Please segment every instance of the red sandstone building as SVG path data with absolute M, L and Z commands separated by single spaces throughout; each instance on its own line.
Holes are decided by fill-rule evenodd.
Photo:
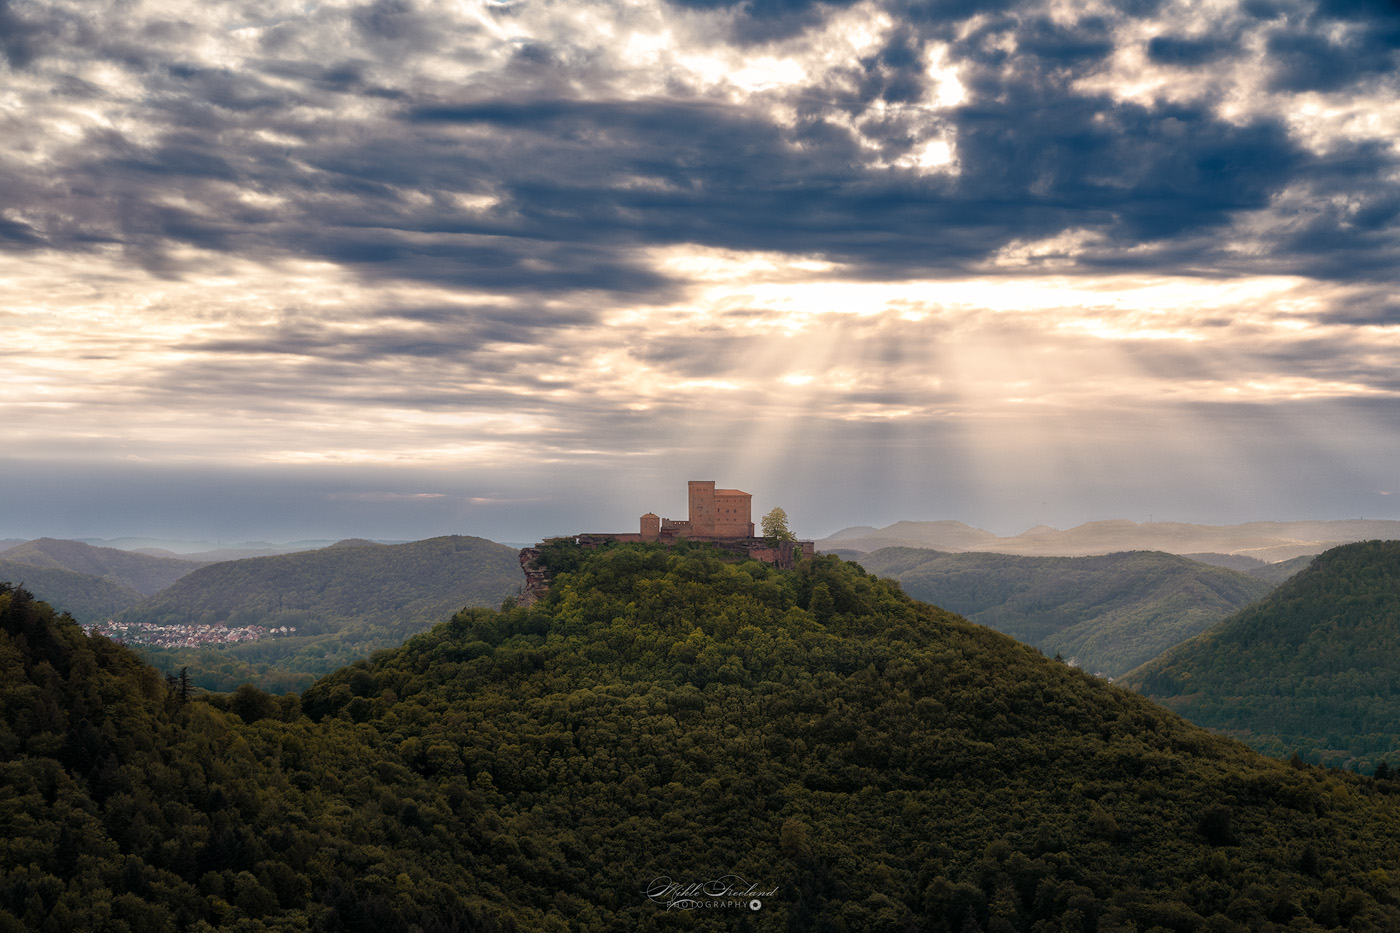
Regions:
M 585 546 L 593 546 L 606 541 L 659 543 L 672 546 L 680 539 L 713 543 L 725 550 L 791 569 L 797 560 L 814 557 L 814 543 L 810 541 L 783 541 L 772 543 L 756 535 L 752 515 L 752 494 L 735 489 L 717 489 L 715 481 L 688 481 L 688 518 L 684 520 L 667 519 L 650 512 L 641 517 L 639 533 L 601 534 L 582 534 L 575 537 L 576 542 Z
M 754 526 L 752 519 L 752 494 L 734 489 L 717 489 L 715 481 L 688 481 L 689 517 L 684 521 L 665 519 L 649 512 L 641 517 L 640 537 L 642 541 L 654 542 L 666 538 L 673 540 L 678 537 L 694 540 L 717 538 L 753 538 Z
M 755 528 L 752 519 L 752 494 L 734 489 L 717 489 L 715 481 L 688 481 L 689 511 L 685 521 L 665 519 L 649 511 L 640 518 L 640 533 L 586 533 L 573 536 L 575 544 L 590 548 L 609 542 L 649 542 L 670 546 L 681 540 L 707 542 L 727 552 L 791 570 L 800 559 L 812 559 L 815 553 L 814 542 L 790 540 L 775 542 L 754 535 Z M 536 547 L 520 551 L 520 561 L 526 577 L 526 586 L 519 605 L 530 606 L 547 592 L 551 575 L 549 569 L 538 562 L 542 552 Z

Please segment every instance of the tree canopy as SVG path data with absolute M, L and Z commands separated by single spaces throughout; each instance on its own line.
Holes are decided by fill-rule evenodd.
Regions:
M 788 528 L 788 515 L 782 507 L 774 507 L 761 518 L 761 529 L 764 537 L 771 542 L 788 541 L 795 540 L 797 536 Z
M 1244 608 L 1211 629 L 1125 675 L 1124 682 L 1202 724 L 1231 734 L 1266 752 L 1281 757 L 1297 752 L 1304 760 L 1371 770 L 1383 759 L 1400 760 L 1400 566 L 1400 541 L 1371 541 L 1340 546 L 1317 556 L 1307 568 L 1260 601 Z
M 726 561 L 710 548 L 623 546 L 583 554 L 534 607 L 466 610 L 405 644 L 332 673 L 300 696 L 269 697 L 252 688 L 182 702 L 176 688 L 120 645 L 94 637 L 19 590 L 0 590 L 0 930 L 568 930 L 1015 931 L 1400 930 L 1400 880 L 1391 875 L 1400 827 L 1393 783 L 1268 759 L 993 631 L 906 597 L 898 588 L 832 556 L 782 571 L 754 561 Z M 765 890 L 759 907 L 673 910 L 644 893 L 662 878 L 690 885 L 731 876 Z

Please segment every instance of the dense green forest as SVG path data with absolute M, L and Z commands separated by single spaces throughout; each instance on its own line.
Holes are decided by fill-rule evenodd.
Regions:
M 950 610 L 1053 654 L 1058 654 L 1088 671 L 1116 677 L 1205 629 L 1272 590 L 1274 585 L 1237 571 L 1206 565 L 1180 556 L 1154 551 L 1134 551 L 1091 557 L 1034 557 L 987 553 L 950 553 L 911 548 L 890 548 L 859 556 L 859 563 L 873 573 L 897 579 L 910 595 Z
M 0 555 L 0 579 L 24 585 L 26 589 L 58 608 L 71 614 L 82 623 L 94 623 L 110 618 L 143 599 L 144 595 L 124 584 L 64 569 L 38 567 L 8 560 Z
M 1327 551 L 1265 599 L 1240 611 L 1213 629 L 1129 673 L 1123 682 L 1197 722 L 1237 737 L 1272 755 L 1287 756 L 1296 752 L 1309 761 L 1371 769 L 1382 760 L 1400 760 L 1400 541 L 1349 544 Z
M 143 653 L 165 673 L 186 669 L 199 687 L 226 692 L 246 681 L 276 692 L 304 689 L 317 677 L 383 648 L 393 647 L 466 606 L 497 606 L 521 590 L 522 582 L 517 550 L 472 536 L 447 536 L 404 544 L 386 545 L 356 540 L 317 550 L 222 562 L 195 571 L 153 597 L 123 612 L 117 621 L 168 625 L 211 624 L 296 628 L 294 634 L 228 646 L 171 649 L 143 648 Z
M 1400 930 L 1400 816 L 1396 783 L 1268 759 L 993 631 L 918 602 L 852 564 L 824 556 L 785 573 L 755 562 L 727 562 L 705 548 L 622 546 L 582 555 L 557 545 L 547 557 L 557 574 L 548 597 L 529 609 L 473 610 L 325 678 L 303 694 L 274 697 L 253 688 L 202 698 L 18 591 L 0 593 L 0 930 L 522 930 L 1061 931 Z M 661 878 L 683 887 L 728 877 L 763 893 L 733 906 L 667 910 Z

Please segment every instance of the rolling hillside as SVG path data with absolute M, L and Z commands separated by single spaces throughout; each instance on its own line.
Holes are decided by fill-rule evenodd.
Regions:
M 161 557 L 104 547 L 97 547 L 76 541 L 47 538 L 39 538 L 3 552 L 3 560 L 44 569 L 64 570 L 109 581 L 148 596 L 166 588 L 182 577 L 208 563 L 168 557 Z
M 1400 538 L 1400 521 L 1361 520 L 1258 522 L 1229 526 L 1218 526 L 1168 522 L 1097 521 L 1062 530 L 1042 525 L 1015 536 L 1003 537 L 953 521 L 916 522 L 904 521 L 879 529 L 862 526 L 844 530 L 816 543 L 819 550 L 873 551 L 892 546 L 927 548 L 946 551 L 971 551 L 1018 554 L 1028 556 L 1093 556 L 1133 550 L 1153 550 L 1176 554 L 1215 553 L 1252 556 L 1270 563 L 1315 554 L 1339 544 L 1377 538 Z
M 191 573 L 167 589 L 120 614 L 119 624 L 289 627 L 296 633 L 215 649 L 146 649 L 153 661 L 167 671 L 189 666 L 199 685 L 227 690 L 247 679 L 280 690 L 292 688 L 380 648 L 391 647 L 465 606 L 495 606 L 520 591 L 523 581 L 516 550 L 480 538 L 451 536 L 387 546 L 356 540 L 318 550 L 216 563 Z
M 128 586 L 110 580 L 56 568 L 42 568 L 9 560 L 0 553 L 0 581 L 20 585 L 60 611 L 69 613 L 80 623 L 88 624 L 102 621 L 141 601 L 145 596 Z
M 1400 761 L 1400 541 L 1376 541 L 1347 545 L 1326 552 L 1269 596 L 1231 616 L 1221 624 L 1124 676 L 1123 683 L 1161 702 L 1195 722 L 1231 734 L 1268 753 L 1284 757 L 1297 752 L 1306 760 L 1369 769 L 1381 760 Z
M 1167 931 L 1400 929 L 1400 880 L 1391 875 L 1400 841 L 1400 796 L 1394 783 L 1277 762 L 1190 724 L 1138 696 L 1052 661 L 1002 635 L 914 601 L 849 564 L 823 557 L 787 574 L 758 563 L 726 563 L 704 550 L 621 547 L 588 555 L 531 609 L 468 610 L 403 645 L 279 700 L 249 688 L 224 698 L 188 698 L 120 646 L 83 633 L 17 592 L 0 592 L 0 875 L 0 929 L 97 929 L 661 931 Z
M 871 572 L 897 580 L 911 596 L 943 607 L 1010 635 L 1049 654 L 1058 654 L 1089 671 L 1117 676 L 1209 627 L 1234 611 L 1268 593 L 1274 585 L 1245 574 L 1158 552 L 1126 552 L 1098 557 L 1060 558 L 977 553 L 947 553 L 911 548 L 890 548 L 859 556 L 859 563 Z
M 1293 558 L 1269 562 L 1245 555 L 1230 555 L 1215 553 L 1193 553 L 1182 555 L 1198 562 L 1239 571 L 1277 585 L 1282 583 L 1289 578 L 1307 567 L 1316 555 L 1308 554 Z

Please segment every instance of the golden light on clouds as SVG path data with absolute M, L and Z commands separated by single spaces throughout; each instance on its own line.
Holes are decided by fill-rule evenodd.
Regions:
M 545 0 L 216 4 L 44 0 L 6 7 L 0 106 L 0 322 L 7 333 L 1 403 L 12 458 L 37 465 L 77 461 L 416 469 L 514 482 L 537 463 L 559 489 L 576 474 L 616 483 L 621 473 L 742 463 L 763 481 L 811 483 L 811 489 L 860 488 L 859 502 L 903 502 L 892 489 L 929 490 L 930 503 L 1041 501 L 1052 480 L 1090 491 L 1135 478 L 1141 491 L 1247 476 L 1260 490 L 1312 489 L 1313 480 L 1279 452 L 1284 437 L 1336 472 L 1354 504 L 1382 485 L 1371 466 L 1394 448 L 1400 321 L 1395 300 L 1399 115 L 1389 26 L 1363 5 L 1272 14 L 1256 5 L 1209 2 L 1151 8 L 1020 0 L 1004 11 L 916 16 L 893 2 L 746 4 L 634 0 L 602 5 Z M 523 501 L 491 490 L 459 500 Z
M 469 310 L 492 302 L 451 288 L 356 281 L 334 264 L 286 262 L 267 266 L 210 256 L 209 271 L 165 280 L 114 262 L 60 279 L 57 264 L 43 262 L 0 283 L 20 357 L 7 376 L 7 404 L 27 411 L 25 437 L 127 435 L 133 423 L 215 457 L 240 449 L 253 459 L 298 462 L 498 461 L 529 437 L 546 438 L 572 403 L 638 411 L 716 406 L 762 424 L 781 422 L 795 404 L 809 420 L 992 419 L 1000 408 L 1072 409 L 1087 404 L 1134 406 L 1168 398 L 1175 402 L 1396 396 L 1395 385 L 1271 371 L 1269 360 L 1345 334 L 1315 315 L 1340 299 L 1334 287 L 1313 294 L 1308 281 L 1281 275 L 1217 280 L 1163 276 L 1033 276 L 873 282 L 848 280 L 834 263 L 778 254 L 668 248 L 653 255 L 657 266 L 689 280 L 674 302 L 609 306 L 597 320 L 567 323 L 549 333 L 561 350 L 542 354 L 528 344 L 483 342 L 471 351 L 491 356 L 498 369 L 477 373 L 471 352 L 456 358 L 359 358 L 356 342 L 371 338 L 380 349 L 442 342 L 447 336 L 436 319 L 407 320 L 388 339 L 376 310 L 431 306 Z M 1209 378 L 1182 378 L 1174 355 L 1185 353 L 1213 372 Z M 105 412 L 122 404 L 153 412 L 113 426 Z M 50 284 L 43 305 L 23 304 L 38 277 Z M 1366 372 L 1382 372 L 1383 353 L 1357 360 Z M 1400 327 L 1373 328 L 1394 349 Z M 328 447 L 323 454 L 296 445 L 308 436 Z M 181 404 L 193 390 L 206 400 L 198 407 Z M 353 443 L 367 431 L 376 438 L 373 448 Z M 180 265 L 197 268 L 200 258 L 187 253 Z M 1157 366 L 1145 344 L 1163 347 Z M 441 437 L 489 439 L 442 444 Z M 699 358 L 703 376 L 686 370 Z M 283 396 L 276 385 L 301 387 Z

